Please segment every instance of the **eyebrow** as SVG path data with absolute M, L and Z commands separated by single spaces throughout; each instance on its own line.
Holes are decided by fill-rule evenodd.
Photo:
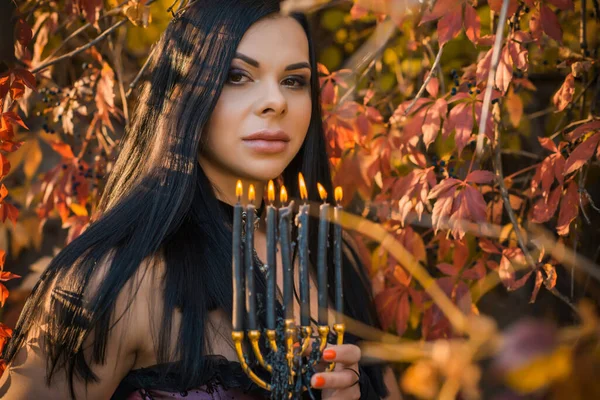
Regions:
M 240 53 L 236 53 L 234 58 L 238 58 L 250 65 L 258 69 L 260 65 L 259 62 L 253 59 L 252 58 Z M 298 62 L 300 63 L 296 63 L 288 65 L 285 69 L 285 71 L 294 70 L 305 68 L 311 69 L 310 68 L 310 64 L 307 62 Z

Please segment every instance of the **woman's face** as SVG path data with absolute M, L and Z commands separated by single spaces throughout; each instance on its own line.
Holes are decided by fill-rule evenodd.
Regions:
M 245 33 L 236 51 L 236 55 L 231 64 L 227 80 L 206 128 L 207 146 L 199 156 L 202 168 L 212 181 L 242 178 L 254 181 L 264 181 L 278 177 L 298 152 L 306 136 L 311 117 L 311 95 L 308 39 L 301 25 L 291 17 L 277 17 L 258 21 Z

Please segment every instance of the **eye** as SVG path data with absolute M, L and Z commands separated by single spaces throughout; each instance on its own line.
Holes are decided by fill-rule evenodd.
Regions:
M 289 86 L 299 89 L 305 87 L 307 84 L 307 80 L 305 77 L 301 76 L 294 76 L 286 78 L 282 81 L 287 86 Z
M 227 81 L 229 83 L 236 84 L 240 85 L 238 84 L 244 83 L 243 78 L 247 78 L 249 79 L 241 70 L 233 69 L 229 71 Z

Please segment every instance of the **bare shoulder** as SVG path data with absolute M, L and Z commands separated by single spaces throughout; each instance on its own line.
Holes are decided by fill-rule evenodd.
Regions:
M 98 380 L 87 384 L 77 377 L 73 380 L 76 399 L 108 399 L 124 377 L 135 364 L 139 350 L 145 346 L 145 331 L 150 323 L 146 303 L 158 286 L 157 274 L 160 278 L 161 269 L 153 257 L 144 260 L 134 275 L 126 284 L 118 296 L 108 332 L 104 363 L 92 363 L 92 351 L 97 326 L 88 334 L 82 344 L 83 356 Z M 46 358 L 47 354 L 42 338 L 45 332 L 44 325 L 38 325 L 31 329 L 27 336 L 25 345 L 20 349 L 15 359 L 0 378 L 0 397 L 9 400 L 36 398 L 53 399 L 70 399 L 69 381 L 64 370 L 57 370 L 49 387 L 44 384 L 47 374 Z M 84 302 L 92 299 L 109 269 L 114 255 L 113 251 L 97 264 L 94 275 L 84 295 Z M 53 282 L 47 293 L 51 293 L 60 286 L 61 282 Z M 50 313 L 50 295 L 43 305 L 46 313 Z

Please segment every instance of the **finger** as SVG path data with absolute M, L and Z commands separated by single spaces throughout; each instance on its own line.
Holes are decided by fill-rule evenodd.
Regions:
M 323 361 L 328 362 L 333 362 L 340 363 L 348 365 L 352 365 L 358 363 L 361 358 L 361 351 L 359 347 L 355 345 L 349 344 L 345 344 L 341 345 L 335 345 L 327 346 L 322 355 Z
M 358 378 L 354 372 L 347 370 L 341 370 L 343 371 L 316 373 L 311 379 L 311 387 L 319 389 L 343 389 L 352 386 L 357 382 Z

